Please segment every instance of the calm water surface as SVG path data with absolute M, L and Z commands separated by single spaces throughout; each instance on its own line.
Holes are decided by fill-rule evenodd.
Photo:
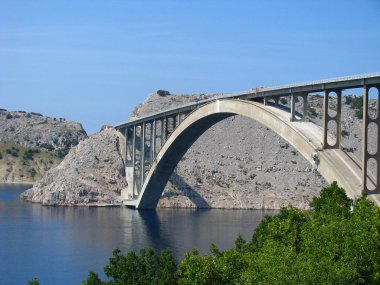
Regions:
M 89 268 L 95 270 L 103 276 L 103 268 L 107 263 L 113 249 L 118 247 L 124 252 L 132 250 L 138 251 L 141 247 L 152 247 L 158 250 L 168 248 L 172 250 L 177 260 L 181 259 L 184 253 L 195 247 L 202 253 L 208 253 L 209 245 L 214 242 L 221 250 L 233 247 L 236 236 L 240 232 L 245 239 L 250 239 L 253 230 L 259 223 L 265 215 L 278 213 L 274 211 L 248 210 L 201 210 L 179 209 L 163 209 L 139 211 L 126 208 L 48 207 L 21 201 L 17 196 L 29 186 L 19 185 L 0 184 L 0 284 L 26 284 L 28 280 L 36 277 L 40 279 L 42 285 L 47 284 L 80 284 L 87 276 Z

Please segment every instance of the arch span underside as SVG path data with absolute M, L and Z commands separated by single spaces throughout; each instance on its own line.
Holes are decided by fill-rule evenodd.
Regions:
M 312 153 L 317 151 L 319 159 L 318 171 L 328 183 L 335 181 L 345 189 L 350 197 L 354 198 L 361 195 L 361 166 L 341 149 L 321 149 L 323 138 L 323 130 L 312 122 L 290 122 L 289 113 L 271 106 L 265 106 L 259 103 L 250 101 L 228 99 L 213 101 L 197 109 L 187 116 L 185 120 L 178 126 L 167 140 L 158 154 L 147 175 L 136 204 L 136 208 L 155 208 L 174 169 L 182 157 L 191 146 L 206 130 L 222 120 L 234 115 L 241 115 L 250 118 L 271 129 L 298 150 L 308 161 L 312 164 Z M 379 198 L 373 193 L 368 193 L 377 204 L 379 204 Z M 370 183 L 374 183 L 372 178 Z

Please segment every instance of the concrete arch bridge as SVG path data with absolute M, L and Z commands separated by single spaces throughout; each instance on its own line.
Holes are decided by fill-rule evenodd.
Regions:
M 137 208 L 155 208 L 167 182 L 177 164 L 189 148 L 205 131 L 218 122 L 234 115 L 240 115 L 250 118 L 271 129 L 293 146 L 312 164 L 317 164 L 317 169 L 327 182 L 337 181 L 347 192 L 350 197 L 354 198 L 366 193 L 376 204 L 380 205 L 380 188 L 378 184 L 380 172 L 379 151 L 379 128 L 378 103 L 376 109 L 377 113 L 376 118 L 369 113 L 369 91 L 375 90 L 378 100 L 380 96 L 380 73 L 354 76 L 269 88 L 256 88 L 246 92 L 221 96 L 157 113 L 115 126 L 120 134 L 128 187 L 121 192 L 125 205 Z M 342 90 L 362 87 L 363 93 L 362 155 L 361 161 L 343 149 L 341 142 Z M 323 127 L 318 126 L 308 120 L 308 95 L 317 92 L 324 92 Z M 370 152 L 368 146 L 368 132 L 376 129 L 376 150 Z M 334 114 L 328 109 L 332 94 L 336 97 L 336 109 Z M 290 107 L 286 108 L 279 103 L 280 97 L 290 97 Z M 296 113 L 296 102 L 302 98 L 303 106 L 302 111 Z M 368 169 L 369 163 L 376 164 L 374 175 Z

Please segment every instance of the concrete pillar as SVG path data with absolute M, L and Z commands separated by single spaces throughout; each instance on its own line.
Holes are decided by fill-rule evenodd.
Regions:
M 334 149 L 341 148 L 341 120 L 342 98 L 342 90 L 325 90 L 324 99 L 324 110 L 323 131 L 323 148 L 325 149 L 330 148 Z M 333 117 L 329 116 L 328 112 L 329 96 L 330 92 L 335 92 L 337 96 L 337 114 Z M 328 123 L 331 121 L 335 121 L 337 127 L 336 128 L 336 143 L 333 145 L 329 145 L 328 142 Z
M 328 148 L 327 138 L 328 136 L 328 117 L 329 119 L 328 110 L 328 98 L 329 94 L 327 90 L 325 90 L 324 93 L 324 103 L 323 120 L 323 149 Z
M 302 120 L 303 122 L 307 122 L 308 120 L 308 94 L 304 94 L 306 95 L 302 95 L 303 101 L 303 116 Z
M 145 166 L 145 129 L 146 125 L 144 121 L 141 125 L 141 137 L 140 156 L 140 177 L 138 193 L 140 193 L 144 180 Z
M 151 134 L 151 155 L 152 163 L 155 159 L 156 155 L 155 147 L 156 149 L 156 120 L 154 119 L 152 123 Z
M 380 100 L 380 85 L 376 86 L 372 86 L 364 85 L 363 103 L 363 107 L 362 142 L 362 193 L 372 192 L 379 193 L 380 169 L 379 160 L 380 162 L 380 142 L 379 135 L 380 131 L 379 128 L 380 124 L 379 109 L 379 101 L 377 107 L 377 117 L 372 119 L 369 115 L 368 102 L 369 104 L 369 88 L 376 88 L 377 92 L 377 100 Z M 370 154 L 368 151 L 368 128 L 369 124 L 375 124 L 378 132 L 377 137 L 377 149 L 376 153 Z M 367 177 L 369 176 L 368 167 L 368 161 L 373 158 L 376 162 L 377 172 L 375 177 L 376 181 L 373 181 L 374 185 L 374 189 L 369 189 L 368 184 Z
M 135 172 L 136 164 L 136 125 L 134 125 L 133 128 L 133 135 L 132 152 L 132 162 L 133 170 L 132 187 L 132 197 L 134 198 L 136 194 L 135 190 L 136 180 L 136 170 Z
M 164 144 L 166 140 L 167 136 L 167 125 L 166 127 L 167 119 L 165 118 L 163 118 L 161 122 L 162 131 L 161 134 L 161 149 Z
M 263 97 L 264 106 L 267 106 L 268 104 L 268 99 L 269 101 L 268 97 Z
M 341 118 L 342 100 L 342 90 L 338 90 L 336 91 L 335 91 L 337 95 L 337 113 L 335 117 L 334 118 L 335 121 L 337 126 L 336 133 L 336 143 L 335 148 L 341 148 Z
M 362 192 L 363 194 L 367 192 L 367 172 L 368 150 L 368 86 L 364 84 L 363 105 L 363 114 L 362 135 Z
M 295 114 L 296 112 L 295 107 L 295 103 L 297 95 L 293 94 L 292 93 L 290 97 L 291 101 L 290 107 L 291 109 L 291 116 L 290 121 L 296 121 L 296 117 Z
M 180 113 L 177 113 L 176 117 L 175 126 L 175 127 L 179 127 L 178 126 L 180 123 Z

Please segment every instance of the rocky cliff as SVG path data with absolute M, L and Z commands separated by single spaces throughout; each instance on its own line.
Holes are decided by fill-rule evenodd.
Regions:
M 37 113 L 29 113 L 21 111 L 11 112 L 0 108 L 0 182 L 33 182 L 41 178 L 50 169 L 58 165 L 71 147 L 87 136 L 81 124 L 60 118 L 61 119 L 47 117 Z
M 60 164 L 55 168 L 48 171 L 42 179 L 34 184 L 32 188 L 21 194 L 21 198 L 33 202 L 37 202 L 47 205 L 64 205 L 68 206 L 81 205 L 95 205 L 99 206 L 108 205 L 121 205 L 120 191 L 127 186 L 124 175 L 124 169 L 122 160 L 119 154 L 119 148 L 117 132 L 113 129 L 106 129 L 80 142 L 77 146 L 73 148 Z

